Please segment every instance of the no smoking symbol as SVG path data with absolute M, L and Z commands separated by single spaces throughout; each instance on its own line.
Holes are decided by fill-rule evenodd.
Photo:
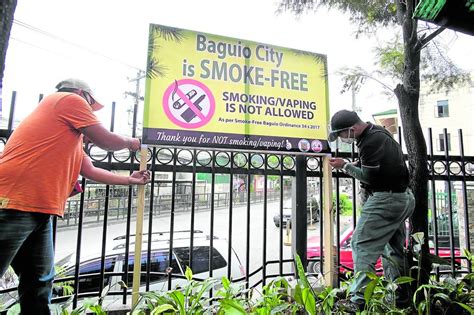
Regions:
M 169 85 L 163 96 L 163 106 L 165 113 L 169 119 L 171 121 L 176 125 L 186 129 L 194 129 L 206 125 L 212 118 L 215 111 L 215 100 L 213 95 L 207 86 L 200 82 L 192 79 L 181 79 L 183 80 L 176 81 Z

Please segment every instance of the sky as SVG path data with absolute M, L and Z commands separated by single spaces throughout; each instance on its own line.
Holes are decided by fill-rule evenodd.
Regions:
M 336 73 L 340 68 L 360 66 L 370 72 L 375 69 L 373 48 L 380 42 L 395 35 L 393 30 L 383 30 L 378 34 L 356 38 L 354 34 L 355 26 L 350 24 L 348 17 L 334 10 L 322 9 L 316 13 L 309 13 L 297 18 L 292 13 L 276 14 L 277 2 L 273 0 L 242 0 L 238 1 L 208 0 L 179 0 L 169 1 L 137 0 L 132 2 L 121 0 L 19 0 L 17 6 L 7 54 L 3 86 L 3 116 L 8 117 L 12 90 L 17 91 L 15 118 L 20 120 L 30 113 L 36 105 L 39 93 L 48 94 L 55 91 L 54 86 L 61 80 L 71 77 L 81 78 L 91 85 L 97 98 L 107 107 L 96 113 L 107 126 L 110 121 L 110 105 L 114 100 L 117 105 L 117 116 L 132 122 L 127 112 L 133 107 L 134 98 L 124 96 L 126 91 L 136 91 L 135 82 L 130 80 L 136 76 L 139 69 L 145 69 L 146 61 L 149 23 L 152 23 L 254 41 L 273 45 L 314 52 L 327 55 L 329 74 L 329 102 L 331 113 L 344 108 L 350 109 L 353 101 L 351 93 L 340 94 L 342 80 Z M 355 97 L 356 105 L 362 108 L 361 117 L 370 121 L 372 114 L 397 107 L 396 99 L 382 94 L 382 86 L 370 81 Z M 450 48 L 447 54 L 462 67 L 473 70 L 474 37 L 449 31 L 442 34 Z M 140 80 L 140 93 L 144 94 L 144 80 Z

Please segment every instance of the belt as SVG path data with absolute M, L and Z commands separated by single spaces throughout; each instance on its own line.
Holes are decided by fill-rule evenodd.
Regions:
M 386 192 L 397 193 L 401 193 L 405 192 L 407 188 L 395 188 L 391 189 L 387 188 L 371 188 L 370 191 L 373 192 Z

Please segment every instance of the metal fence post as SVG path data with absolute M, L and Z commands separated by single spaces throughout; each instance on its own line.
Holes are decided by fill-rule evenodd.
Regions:
M 292 249 L 295 256 L 299 256 L 306 271 L 307 261 L 307 188 L 306 163 L 306 157 L 303 155 L 297 155 L 296 157 L 294 185 L 292 191 L 293 198 L 292 199 L 293 206 L 292 207 L 292 216 L 294 219 L 294 225 L 291 226 L 292 230 Z

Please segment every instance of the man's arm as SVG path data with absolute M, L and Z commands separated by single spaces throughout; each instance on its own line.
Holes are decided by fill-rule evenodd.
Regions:
M 101 124 L 94 125 L 82 128 L 79 129 L 82 134 L 88 138 L 95 144 L 99 147 L 105 150 L 110 151 L 115 151 L 127 148 L 133 151 L 137 151 L 140 147 L 140 140 L 136 138 L 127 137 L 116 134 L 111 132 L 105 128 Z
M 364 183 L 369 184 L 370 182 L 371 170 L 364 167 L 364 166 L 360 167 L 356 167 L 356 163 L 350 163 L 341 158 L 332 158 L 329 160 L 329 164 L 333 167 L 340 170 L 343 170 L 351 176 L 360 181 Z
M 150 172 L 146 170 L 133 172 L 130 176 L 125 176 L 119 175 L 103 169 L 95 167 L 89 157 L 84 155 L 82 163 L 80 172 L 83 177 L 105 184 L 114 185 L 142 185 L 147 184 L 150 180 Z
M 365 184 L 371 184 L 371 181 L 378 175 L 380 167 L 378 166 L 366 166 L 362 165 L 360 168 L 350 163 L 346 163 L 342 168 L 346 173 Z

